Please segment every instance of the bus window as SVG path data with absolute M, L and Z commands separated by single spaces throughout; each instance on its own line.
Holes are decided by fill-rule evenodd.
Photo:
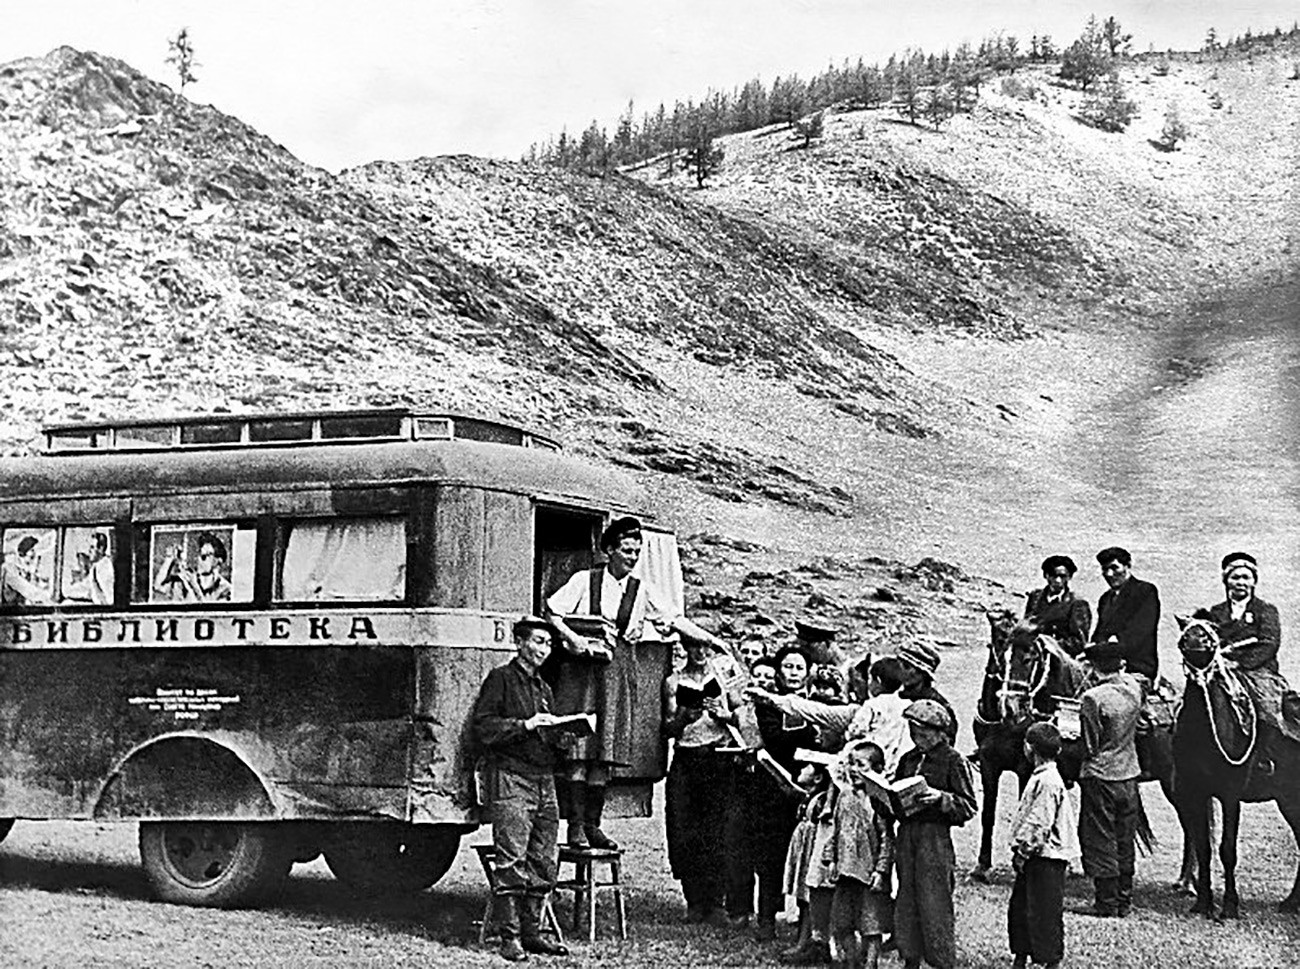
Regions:
M 56 547 L 56 530 L 52 528 L 13 527 L 4 529 L 0 544 L 4 557 L 0 565 L 0 603 L 6 606 L 47 605 L 53 603 Z
M 407 547 L 405 517 L 376 517 L 312 519 L 283 523 L 281 531 L 280 566 L 276 584 L 276 598 L 285 602 L 352 601 L 376 601 L 401 602 L 405 599 Z
M 147 595 L 141 595 L 137 588 L 137 598 L 153 603 L 178 602 L 249 602 L 253 595 L 256 531 L 252 525 L 226 523 L 153 524 L 148 529 L 147 551 L 149 564 Z
M 70 527 L 63 529 L 61 584 L 61 602 L 67 604 L 83 604 L 104 605 L 113 603 L 115 582 L 114 555 L 114 535 L 110 525 L 94 527 Z
M 604 518 L 600 514 L 548 507 L 539 505 L 536 510 L 535 524 L 534 577 L 535 611 L 540 611 L 545 600 L 575 572 L 594 566 L 596 558 L 595 551 Z

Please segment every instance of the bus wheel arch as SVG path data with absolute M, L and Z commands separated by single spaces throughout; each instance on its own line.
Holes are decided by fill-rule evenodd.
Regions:
M 197 734 L 171 734 L 149 740 L 128 752 L 103 784 L 91 814 L 97 820 L 165 818 L 227 818 L 266 820 L 278 817 L 270 787 L 243 752 L 210 736 Z

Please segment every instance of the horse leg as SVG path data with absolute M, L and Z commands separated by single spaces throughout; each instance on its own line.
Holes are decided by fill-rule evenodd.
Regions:
M 998 797 L 998 784 L 1001 772 L 999 765 L 994 764 L 990 751 L 986 749 L 981 751 L 980 764 L 982 786 L 981 837 L 977 865 L 969 872 L 972 879 L 986 883 L 991 865 L 992 840 L 995 822 Z
M 1222 808 L 1223 818 L 1219 855 L 1224 869 L 1224 896 L 1218 919 L 1235 919 L 1239 917 L 1239 901 L 1235 873 L 1237 862 L 1237 844 L 1241 814 L 1240 801 L 1235 798 L 1224 798 Z
M 1279 797 L 1277 803 L 1284 819 L 1290 828 L 1298 846 L 1300 846 L 1300 798 L 1294 793 L 1288 796 Z M 1277 906 L 1279 912 L 1292 914 L 1300 912 L 1300 862 L 1298 862 L 1296 875 L 1290 892 Z
M 1176 803 L 1179 816 L 1183 826 L 1185 839 L 1191 844 L 1194 852 L 1196 868 L 1195 891 L 1196 899 L 1188 914 L 1198 914 L 1208 917 L 1213 915 L 1213 904 L 1210 863 L 1209 816 L 1208 798 L 1199 794 L 1183 794 Z

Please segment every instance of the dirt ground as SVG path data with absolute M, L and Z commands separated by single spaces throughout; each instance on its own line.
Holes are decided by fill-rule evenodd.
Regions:
M 364 901 L 351 898 L 320 861 L 296 866 L 281 900 L 259 911 L 218 911 L 167 905 L 152 901 L 136 853 L 134 825 L 19 822 L 0 849 L 0 964 L 10 967 L 121 967 L 388 966 L 404 964 L 453 967 L 504 965 L 491 949 L 477 945 L 475 924 L 485 900 L 485 885 L 469 844 L 483 841 L 486 830 L 467 838 L 452 871 L 430 891 L 410 898 Z M 1126 921 L 1102 921 L 1066 914 L 1068 960 L 1075 965 L 1268 967 L 1294 964 L 1300 920 L 1275 914 L 1272 906 L 1286 891 L 1297 864 L 1296 850 L 1274 806 L 1253 804 L 1245 809 L 1240 862 L 1243 919 L 1222 925 L 1184 914 L 1191 900 L 1170 888 L 1178 870 L 1180 834 L 1171 808 L 1152 784 L 1143 793 L 1160 844 L 1152 857 L 1139 860 L 1136 912 Z M 577 943 L 571 958 L 544 961 L 553 966 L 623 965 L 774 966 L 779 945 L 760 945 L 737 931 L 684 925 L 682 899 L 666 867 L 661 804 L 652 819 L 614 822 L 611 832 L 629 848 L 625 866 L 630 937 L 626 944 L 613 940 L 612 922 L 603 916 L 597 944 Z M 1004 778 L 992 885 L 959 880 L 957 899 L 960 966 L 1006 966 L 1005 911 L 1011 876 L 1004 842 L 1015 786 L 1010 776 Z M 959 747 L 970 749 L 969 721 L 983 656 L 977 644 L 945 649 L 939 682 L 956 700 L 963 722 Z M 956 832 L 959 869 L 964 873 L 974 862 L 978 833 L 975 822 Z M 1089 882 L 1073 878 L 1066 906 L 1080 907 L 1088 898 Z M 881 965 L 899 964 L 892 954 Z

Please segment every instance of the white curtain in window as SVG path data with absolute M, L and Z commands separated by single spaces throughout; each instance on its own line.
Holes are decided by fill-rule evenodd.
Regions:
M 672 533 L 643 529 L 643 543 L 642 552 L 633 574 L 640 579 L 646 590 L 647 615 L 648 619 L 669 621 L 684 614 L 684 583 L 676 538 Z M 647 623 L 644 635 L 654 639 L 653 627 Z
M 398 518 L 369 518 L 365 519 L 336 519 L 298 522 L 293 525 L 285 547 L 282 570 L 282 598 L 286 601 L 399 601 L 404 598 L 406 555 L 405 520 Z

